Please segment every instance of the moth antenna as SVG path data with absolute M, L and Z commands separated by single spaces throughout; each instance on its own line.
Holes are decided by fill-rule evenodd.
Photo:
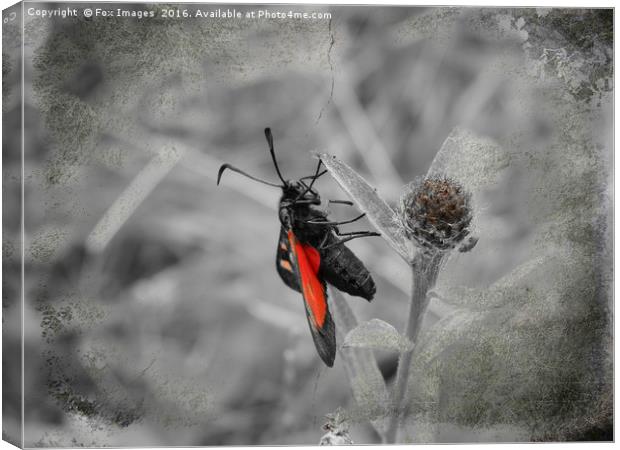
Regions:
M 271 156 L 276 170 L 279 177 L 283 184 L 287 184 L 283 177 L 280 171 L 276 158 L 274 149 L 273 138 L 271 130 L 268 126 L 264 131 L 268 144 Z
M 267 185 L 275 187 L 282 188 L 282 186 L 260 179 L 253 176 L 229 164 L 223 164 L 220 168 L 218 172 L 217 181 L 217 185 L 219 185 L 223 172 L 227 169 L 236 172 L 245 176 L 251 179 Z

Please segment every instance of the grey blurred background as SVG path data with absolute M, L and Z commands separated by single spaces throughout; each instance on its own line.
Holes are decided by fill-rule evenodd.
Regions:
M 491 165 L 460 181 L 473 191 L 481 240 L 474 252 L 452 257 L 438 286 L 439 295 L 424 324 L 429 329 L 459 310 L 477 311 L 498 335 L 479 334 L 482 343 L 460 352 L 448 338 L 420 371 L 430 378 L 438 373 L 428 368 L 449 353 L 483 372 L 467 372 L 461 387 L 446 379 L 437 394 L 446 411 L 433 410 L 431 422 L 448 424 L 443 433 L 410 435 L 414 441 L 454 441 L 607 440 L 611 438 L 611 186 L 612 10 L 286 6 L 233 6 L 238 11 L 296 11 L 331 15 L 322 19 L 244 19 L 162 18 L 162 10 L 233 10 L 228 5 L 78 4 L 27 4 L 42 9 L 97 7 L 155 12 L 156 18 L 25 18 L 24 55 L 25 122 L 25 433 L 27 446 L 66 446 L 318 444 L 325 413 L 355 407 L 340 357 L 330 370 L 316 356 L 299 295 L 282 284 L 274 267 L 279 224 L 275 210 L 280 192 L 228 172 L 218 188 L 214 182 L 220 163 L 228 162 L 266 180 L 277 180 L 262 131 L 271 126 L 281 170 L 288 179 L 312 174 L 317 150 L 335 154 L 365 176 L 394 205 L 404 184 L 426 173 L 439 149 L 456 125 L 503 148 Z M 538 244 L 546 239 L 558 243 L 554 258 L 579 249 L 566 279 L 543 281 L 541 291 L 550 292 L 579 272 L 590 290 L 580 298 L 589 313 L 576 318 L 562 311 L 576 309 L 561 302 L 552 312 L 548 295 L 530 301 L 540 309 L 526 310 L 516 299 L 507 310 L 505 329 L 488 313 L 498 306 L 458 295 L 476 289 L 484 291 L 522 265 L 545 255 Z M 361 319 L 380 318 L 402 329 L 410 282 L 408 268 L 380 237 L 353 241 L 349 245 L 371 270 L 378 287 L 374 302 L 349 299 Z M 5 358 L 18 348 L 19 330 L 11 324 L 19 315 L 18 202 L 18 187 L 19 153 L 3 153 L 5 181 L 3 290 Z M 3 103 L 4 127 L 19 130 L 19 47 L 5 25 Z M 531 349 L 518 371 L 501 359 L 520 359 L 493 349 L 498 336 L 529 325 L 525 336 L 510 338 L 514 346 Z M 15 426 L 7 412 L 18 411 L 17 375 L 5 367 L 5 431 Z M 376 443 L 380 439 L 369 425 L 353 422 L 351 432 L 355 443 Z M 376 354 L 387 383 L 394 378 L 396 354 Z M 317 184 L 323 198 L 346 198 L 327 175 Z M 4 148 L 19 149 L 19 135 L 4 132 Z M 334 204 L 332 217 L 352 218 L 356 211 Z M 509 389 L 491 389 L 497 380 L 515 382 Z M 458 179 L 476 164 L 447 173 Z M 571 404 L 552 407 L 572 391 Z M 479 148 L 473 138 L 459 142 L 466 148 Z M 346 230 L 371 229 L 362 220 Z M 522 290 L 503 289 L 516 298 Z M 557 324 L 558 335 L 546 335 Z

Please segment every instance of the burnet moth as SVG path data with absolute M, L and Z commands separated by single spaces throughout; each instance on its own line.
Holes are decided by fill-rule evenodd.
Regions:
M 374 232 L 364 231 L 341 233 L 337 226 L 354 222 L 362 218 L 364 214 L 350 220 L 339 222 L 328 220 L 328 213 L 315 207 L 321 204 L 320 196 L 313 186 L 316 180 L 328 171 L 320 171 L 322 162 L 319 160 L 315 174 L 295 180 L 284 180 L 276 160 L 271 130 L 266 128 L 265 133 L 274 165 L 282 185 L 259 179 L 229 164 L 222 165 L 218 171 L 217 184 L 219 185 L 223 172 L 228 169 L 264 184 L 282 189 L 282 195 L 279 202 L 279 218 L 281 227 L 276 256 L 276 269 L 286 285 L 302 294 L 309 326 L 318 354 L 328 367 L 333 366 L 336 350 L 336 338 L 335 325 L 328 308 L 326 283 L 348 294 L 361 297 L 371 302 L 376 290 L 375 284 L 369 272 L 364 265 L 344 243 L 353 239 L 369 236 L 379 236 Z M 353 206 L 351 201 L 329 201 Z

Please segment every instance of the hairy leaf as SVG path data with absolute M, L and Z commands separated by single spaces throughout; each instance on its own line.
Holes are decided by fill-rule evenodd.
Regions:
M 372 224 L 408 264 L 412 259 L 412 250 L 406 237 L 395 220 L 395 213 L 392 209 L 377 193 L 375 189 L 354 170 L 334 156 L 324 153 L 319 155 L 319 157 L 332 176 L 356 204 L 359 209 L 366 214 Z
M 508 167 L 509 157 L 493 139 L 482 136 L 466 128 L 457 126 L 450 133 L 441 146 L 428 171 L 427 176 L 447 176 L 456 180 L 464 186 L 467 191 L 475 195 L 481 190 L 497 182 L 499 173 Z
M 350 331 L 346 336 L 344 340 L 343 347 L 354 347 L 363 348 L 392 350 L 401 353 L 412 350 L 413 344 L 406 336 L 402 335 L 391 325 L 379 319 L 373 319 L 363 323 Z

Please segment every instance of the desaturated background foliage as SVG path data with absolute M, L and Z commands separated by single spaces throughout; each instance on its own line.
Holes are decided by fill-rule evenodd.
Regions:
M 234 6 L 238 10 L 331 12 L 331 20 L 40 18 L 25 18 L 25 139 L 25 446 L 80 446 L 274 444 L 317 444 L 327 412 L 356 409 L 340 356 L 331 370 L 318 359 L 305 319 L 301 296 L 281 283 L 274 266 L 279 225 L 275 210 L 280 192 L 228 172 L 218 188 L 214 182 L 219 164 L 227 161 L 263 179 L 276 180 L 262 129 L 271 126 L 281 169 L 288 179 L 312 174 L 315 150 L 333 153 L 362 174 L 394 205 L 404 184 L 426 173 L 443 144 L 435 169 L 456 179 L 473 192 L 479 243 L 471 253 L 453 255 L 441 273 L 414 358 L 410 388 L 414 394 L 404 440 L 411 442 L 531 441 L 612 439 L 611 298 L 612 10 L 295 6 Z M 403 329 L 410 279 L 408 268 L 380 237 L 349 243 L 377 280 L 377 296 L 371 304 L 354 297 L 349 302 L 362 321 L 377 317 Z M 19 176 L 20 152 L 3 152 L 4 176 L 3 308 L 5 359 L 19 356 Z M 19 149 L 19 30 L 5 25 L 3 104 L 5 149 Z M 4 433 L 9 440 L 17 425 L 19 373 L 4 365 Z M 364 420 L 350 425 L 355 443 L 375 443 L 380 438 Z M 387 352 L 376 355 L 388 384 L 393 381 L 397 355 Z M 346 196 L 327 175 L 317 183 L 323 198 L 342 199 Z M 332 216 L 343 220 L 357 214 L 353 208 L 331 205 Z M 167 5 L 121 5 L 127 10 L 163 10 Z M 226 10 L 227 6 L 176 5 L 180 9 Z M 370 229 L 363 220 L 345 230 Z M 28 4 L 52 9 L 64 4 Z

